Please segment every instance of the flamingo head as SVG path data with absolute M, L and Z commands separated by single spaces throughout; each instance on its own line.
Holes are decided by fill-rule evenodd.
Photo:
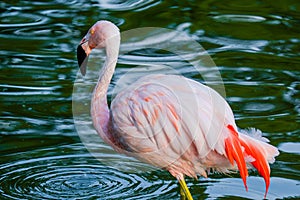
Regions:
M 97 22 L 90 28 L 88 32 L 83 38 L 77 48 L 77 58 L 79 67 L 83 76 L 86 72 L 86 66 L 88 58 L 89 55 L 94 48 L 105 48 L 107 45 L 107 40 L 117 35 L 119 35 L 119 29 L 111 22 L 104 20 L 102 20 Z

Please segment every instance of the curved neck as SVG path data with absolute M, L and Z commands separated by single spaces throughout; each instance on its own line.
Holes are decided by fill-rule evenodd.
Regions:
M 110 115 L 108 106 L 107 101 L 107 91 L 115 69 L 118 57 L 120 42 L 120 36 L 118 35 L 107 39 L 106 44 L 106 59 L 104 64 L 100 72 L 98 82 L 94 90 L 91 103 L 91 113 L 93 121 L 93 124 L 98 133 L 101 137 L 106 143 L 110 144 L 112 143 L 110 135 Z

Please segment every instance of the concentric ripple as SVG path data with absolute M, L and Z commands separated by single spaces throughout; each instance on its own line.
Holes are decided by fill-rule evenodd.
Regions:
M 0 26 L 1 28 L 5 28 L 18 27 L 18 28 L 23 27 L 30 27 L 39 25 L 44 24 L 49 20 L 47 17 L 35 14 L 22 13 L 15 11 L 17 12 L 10 12 L 2 13 L 0 16 Z M 13 21 L 16 23 L 11 23 L 11 21 Z
M 105 199 L 130 198 L 134 199 L 135 197 L 144 198 L 152 198 L 166 193 L 171 189 L 177 187 L 174 181 L 166 180 L 161 180 L 157 177 L 150 179 L 146 178 L 141 174 L 127 174 L 110 167 L 103 165 L 88 153 L 84 153 L 84 147 L 78 144 L 74 145 L 67 145 L 54 148 L 32 151 L 29 154 L 37 153 L 41 157 L 17 160 L 0 166 L 1 175 L 0 180 L 0 198 L 19 199 Z M 61 153 L 63 155 L 54 155 L 58 152 L 68 152 L 76 150 L 82 151 L 75 154 Z M 31 157 L 28 155 L 23 155 L 22 158 Z

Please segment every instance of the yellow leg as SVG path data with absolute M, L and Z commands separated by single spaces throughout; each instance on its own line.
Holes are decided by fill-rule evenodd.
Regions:
M 184 191 L 181 186 L 182 185 L 178 185 L 180 186 L 180 200 L 186 200 L 186 195 Z
M 179 181 L 180 187 L 180 191 L 181 199 L 193 200 L 192 196 L 188 188 L 184 179 L 180 180 Z

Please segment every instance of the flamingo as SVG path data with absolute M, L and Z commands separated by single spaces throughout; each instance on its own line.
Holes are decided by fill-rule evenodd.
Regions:
M 193 80 L 177 75 L 167 75 L 159 74 L 142 77 L 122 91 L 118 93 L 112 101 L 109 109 L 107 101 L 107 91 L 115 69 L 118 57 L 120 44 L 120 33 L 118 27 L 111 22 L 102 20 L 95 23 L 81 41 L 77 49 L 78 62 L 82 75 L 85 75 L 88 56 L 94 48 L 104 48 L 106 53 L 105 62 L 99 73 L 99 78 L 93 93 L 91 103 L 91 114 L 94 128 L 103 140 L 118 152 L 134 157 L 142 161 L 169 171 L 179 182 L 181 197 L 191 200 L 192 196 L 184 180 L 185 176 L 193 177 L 202 176 L 207 177 L 208 172 L 213 171 L 224 173 L 239 172 L 246 190 L 248 190 L 247 185 L 248 168 L 256 168 L 259 174 L 265 179 L 265 198 L 270 184 L 270 168 L 269 163 L 273 163 L 279 153 L 277 148 L 267 143 L 267 139 L 261 136 L 261 131 L 252 128 L 247 132 L 241 131 L 237 128 L 232 110 L 224 98 L 211 88 Z

